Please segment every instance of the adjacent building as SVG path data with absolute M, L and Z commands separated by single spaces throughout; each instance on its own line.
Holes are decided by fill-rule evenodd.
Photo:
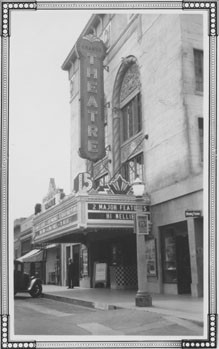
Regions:
M 16 219 L 14 222 L 14 255 L 15 259 L 20 257 L 21 255 L 21 243 L 20 239 L 21 233 L 21 226 L 22 222 L 27 218 L 23 217 L 22 218 Z

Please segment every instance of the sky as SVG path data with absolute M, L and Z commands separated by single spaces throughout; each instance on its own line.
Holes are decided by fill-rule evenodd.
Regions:
M 67 71 L 62 71 L 61 66 L 90 17 L 92 13 L 88 11 L 59 10 L 47 11 L 40 11 L 21 10 L 12 12 L 11 23 L 10 54 L 10 76 L 9 107 L 9 203 L 10 219 L 13 220 L 22 217 L 27 217 L 34 213 L 34 207 L 36 203 L 41 203 L 48 191 L 50 178 L 55 178 L 57 187 L 63 188 L 66 194 L 70 193 L 70 91 Z

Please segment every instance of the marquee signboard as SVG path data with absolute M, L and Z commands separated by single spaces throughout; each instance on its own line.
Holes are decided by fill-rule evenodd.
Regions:
M 130 212 L 136 211 L 136 205 L 134 204 L 126 204 L 108 203 L 88 203 L 88 210 L 91 211 L 103 211 L 101 212 L 108 211 L 117 211 Z M 142 205 L 142 212 L 150 212 L 150 206 L 146 205 Z
M 72 223 L 77 221 L 78 217 L 77 210 L 78 212 L 78 208 L 77 204 L 74 204 L 68 208 L 64 209 L 57 213 L 52 214 L 48 219 L 44 219 L 42 222 L 34 224 L 34 228 L 35 236 L 36 237 L 40 235 L 45 234 L 49 232 L 53 232 L 62 227 L 65 226 L 72 224 Z
M 103 60 L 105 56 L 105 47 L 102 41 L 98 38 L 92 35 L 88 35 L 79 39 L 76 45 L 76 47 L 80 62 L 80 116 L 81 120 L 80 125 L 80 146 L 79 153 L 80 157 L 93 161 L 99 160 L 105 156 L 104 124 L 104 95 L 103 72 Z
M 129 204 L 107 203 L 89 203 L 87 204 L 88 216 L 88 220 L 111 220 L 130 221 L 134 221 L 136 214 L 136 205 L 134 204 Z M 147 223 L 150 222 L 150 207 L 147 205 L 142 205 L 142 213 L 143 217 L 147 216 Z
M 88 212 L 88 219 L 93 219 L 98 220 L 96 219 L 103 220 L 129 220 L 133 221 L 134 219 L 134 214 L 126 213 L 107 212 Z

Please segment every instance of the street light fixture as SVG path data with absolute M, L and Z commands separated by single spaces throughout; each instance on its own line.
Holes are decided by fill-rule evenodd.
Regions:
M 136 234 L 137 256 L 137 264 L 138 286 L 138 290 L 135 299 L 135 305 L 139 307 L 145 307 L 152 306 L 152 299 L 151 295 L 147 292 L 148 286 L 147 273 L 146 258 L 145 239 L 145 235 L 139 233 L 138 221 L 138 217 L 143 216 L 142 207 L 144 203 L 143 195 L 144 193 L 145 187 L 144 183 L 140 179 L 138 175 L 132 185 L 133 193 L 136 198 L 136 211 L 135 228 Z
M 133 192 L 134 196 L 139 199 L 141 199 L 143 196 L 145 187 L 144 183 L 140 180 L 139 176 L 136 176 L 136 178 L 132 184 Z

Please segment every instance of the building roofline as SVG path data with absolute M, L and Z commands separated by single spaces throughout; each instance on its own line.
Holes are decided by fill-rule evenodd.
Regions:
M 76 60 L 77 56 L 76 44 L 79 39 L 89 33 L 98 21 L 99 22 L 100 15 L 98 14 L 93 14 L 82 31 L 73 47 L 66 58 L 61 67 L 63 71 L 64 70 L 67 71 L 69 70 L 71 66 L 71 62 L 73 62 Z

